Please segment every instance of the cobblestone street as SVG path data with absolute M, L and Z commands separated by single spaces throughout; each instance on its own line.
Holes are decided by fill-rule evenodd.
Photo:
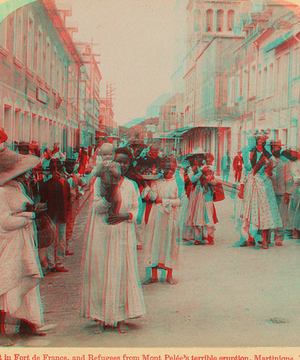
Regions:
M 233 215 L 233 201 L 227 193 L 227 201 L 217 204 L 218 217 L 223 220 L 218 224 L 214 246 L 197 246 L 185 244 L 181 246 L 181 268 L 173 274 L 179 282 L 176 286 L 168 286 L 158 283 L 143 287 L 147 314 L 144 318 L 129 321 L 132 332 L 124 336 L 117 333 L 110 327 L 102 335 L 95 335 L 90 332 L 93 324 L 89 319 L 80 319 L 80 307 L 82 268 L 82 252 L 89 208 L 88 200 L 83 206 L 76 221 L 71 247 L 75 254 L 67 258 L 66 265 L 70 273 L 54 273 L 46 276 L 41 283 L 41 291 L 46 327 L 57 326 L 48 331 L 46 337 L 21 340 L 16 346 L 85 347 L 221 347 L 276 346 L 299 346 L 298 332 L 299 310 L 299 256 L 300 248 L 296 240 L 286 240 L 282 247 L 271 246 L 268 250 L 263 250 L 258 247 L 252 248 L 241 248 L 234 245 L 239 239 L 230 215 Z M 141 263 L 142 252 L 138 251 L 140 278 L 146 275 Z

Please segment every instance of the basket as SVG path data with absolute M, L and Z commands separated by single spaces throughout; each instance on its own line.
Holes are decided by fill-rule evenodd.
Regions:
M 42 214 L 36 218 L 37 237 L 38 247 L 39 249 L 44 248 L 49 246 L 54 242 L 56 235 L 56 226 L 47 214 L 44 213 Z

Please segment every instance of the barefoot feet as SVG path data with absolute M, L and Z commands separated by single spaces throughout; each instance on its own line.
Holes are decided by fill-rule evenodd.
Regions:
M 97 323 L 94 327 L 93 326 L 92 333 L 96 334 L 100 334 L 104 332 L 105 328 L 104 324 L 103 322 L 99 322 L 101 323 Z
M 142 285 L 146 285 L 158 282 L 158 279 L 156 278 L 152 278 L 154 279 L 150 278 L 146 279 L 148 278 L 144 279 L 142 282 Z
M 0 347 L 5 347 L 12 346 L 13 344 L 13 342 L 7 338 L 5 334 L 0 333 Z
M 122 334 L 124 333 L 128 333 L 130 332 L 130 328 L 123 322 L 119 322 L 117 325 L 116 330 L 117 332 Z
M 179 282 L 177 281 L 172 278 L 168 278 L 164 280 L 163 283 L 163 284 L 168 285 L 175 285 Z

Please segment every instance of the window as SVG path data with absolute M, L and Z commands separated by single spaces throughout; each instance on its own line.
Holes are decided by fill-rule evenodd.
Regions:
M 54 54 L 52 63 L 51 80 L 52 81 L 51 85 L 53 90 L 56 90 L 56 77 L 57 73 L 56 69 L 57 65 L 57 52 L 55 48 L 54 50 Z
M 268 86 L 267 82 L 268 78 L 267 80 L 268 75 L 267 71 L 267 67 L 265 67 L 263 73 L 263 94 L 266 95 L 267 93 L 267 86 Z
M 289 73 L 289 53 L 288 53 L 284 55 L 284 70 L 282 75 L 283 75 L 282 77 L 283 85 L 287 86 L 288 85 Z
M 197 8 L 194 12 L 194 31 L 196 32 L 200 30 L 200 12 Z
M 251 69 L 250 78 L 250 97 L 254 97 L 255 95 L 256 79 L 256 69 L 254 65 Z
M 37 65 L 36 63 L 37 69 L 36 67 L 36 72 L 41 78 L 42 76 L 43 57 L 43 36 L 41 28 L 39 26 L 38 32 L 36 49 Z
M 7 49 L 8 41 L 7 42 L 8 34 L 8 20 L 7 15 L 0 24 L 0 46 L 1 44 L 3 48 Z
M 52 69 L 51 62 L 51 46 L 49 38 L 47 38 L 46 41 L 46 49 L 45 66 L 45 78 L 47 83 L 50 84 L 51 74 L 51 67 Z
M 237 99 L 241 98 L 243 95 L 243 77 L 242 79 L 243 71 L 241 66 L 240 69 L 237 74 L 236 79 L 237 83 L 236 81 L 237 86 L 236 87 Z
M 219 32 L 221 32 L 223 29 L 223 10 L 218 10 L 217 13 L 217 26 L 216 30 Z
M 257 93 L 258 91 L 258 96 L 260 96 L 261 98 L 262 94 L 262 71 L 260 70 L 258 74 L 258 83 L 257 87 L 258 89 Z
M 65 95 L 65 78 L 67 71 L 67 69 L 65 65 L 64 64 L 63 62 L 62 65 L 62 82 L 61 91 L 63 98 Z
M 281 74 L 280 70 L 281 66 L 280 58 L 277 58 L 276 61 L 276 88 L 279 89 L 280 79 L 280 72 Z
M 269 77 L 268 82 L 269 88 L 269 92 L 270 94 L 274 86 L 273 83 L 274 79 L 273 81 L 274 75 L 274 68 L 273 64 L 274 63 L 270 64 L 269 69 Z
M 233 107 L 235 102 L 235 76 L 231 76 L 229 79 L 228 88 L 228 107 Z
M 228 31 L 232 31 L 233 30 L 234 22 L 234 10 L 229 10 L 227 16 L 227 29 Z
M 31 15 L 29 15 L 28 21 L 28 25 L 27 44 L 27 67 L 32 70 L 33 70 L 33 62 L 34 44 L 34 25 L 33 16 Z
M 226 74 L 224 75 L 223 86 L 223 103 L 227 103 L 228 91 L 228 75 Z
M 206 27 L 205 31 L 210 32 L 212 31 L 213 27 L 213 10 L 210 9 L 206 11 Z
M 62 60 L 59 58 L 57 62 L 57 67 L 56 88 L 58 93 L 61 93 L 61 66 Z
M 248 92 L 248 73 L 247 68 L 245 71 L 244 69 L 243 76 L 243 95 L 246 99 L 247 98 Z
M 23 34 L 22 27 L 23 11 L 23 7 L 20 8 L 16 10 L 15 23 L 15 33 L 14 40 L 15 38 L 14 54 L 17 59 L 21 61 L 22 61 L 22 48 L 23 44 L 22 39 Z
M 298 47 L 294 49 L 293 50 L 293 62 L 294 60 L 293 69 L 293 78 L 298 77 L 299 71 L 299 47 Z

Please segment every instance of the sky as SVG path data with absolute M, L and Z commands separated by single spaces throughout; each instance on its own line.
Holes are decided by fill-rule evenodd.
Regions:
M 100 45 L 93 48 L 94 53 L 101 54 L 99 68 L 103 79 L 101 97 L 105 97 L 105 85 L 107 81 L 115 83 L 115 97 L 113 109 L 115 116 L 114 120 L 121 125 L 135 118 L 146 116 L 146 107 L 163 93 L 172 91 L 172 84 L 170 78 L 173 72 L 174 17 L 174 10 L 175 0 L 72 0 L 72 16 L 66 21 L 78 23 L 78 33 L 74 34 L 75 40 L 99 43 Z

